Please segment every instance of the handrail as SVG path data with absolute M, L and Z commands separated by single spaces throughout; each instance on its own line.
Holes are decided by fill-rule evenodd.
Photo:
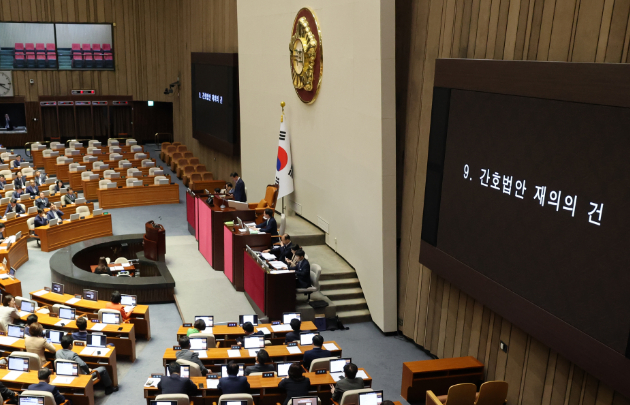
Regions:
M 28 157 L 32 157 L 30 145 L 34 143 L 36 143 L 36 141 L 32 141 L 34 142 L 26 142 L 24 146 L 25 151 L 25 155 Z M 43 144 L 50 144 L 50 141 L 45 141 L 41 142 L 37 141 L 38 143 Z
M 174 140 L 173 135 L 172 133 L 157 133 L 154 135 L 155 139 L 155 144 L 157 145 L 160 143 L 159 140 L 160 135 L 169 135 L 170 137 L 171 142 L 175 141 Z
M 71 140 L 66 141 L 66 145 L 69 146 L 70 142 L 81 142 L 81 143 L 85 141 L 89 142 L 90 141 L 94 139 L 69 139 Z

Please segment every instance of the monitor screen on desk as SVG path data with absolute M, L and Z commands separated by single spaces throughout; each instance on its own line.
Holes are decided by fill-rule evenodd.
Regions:
M 213 321 L 214 317 L 212 316 L 195 316 L 195 322 L 199 319 L 203 319 L 206 327 L 213 327 Z
M 20 309 L 21 311 L 33 313 L 35 308 L 33 303 L 29 301 L 22 301 L 20 307 Z
M 129 295 L 121 294 L 121 301 L 120 303 L 125 306 L 136 306 L 137 300 L 137 296 L 133 295 Z
M 71 320 L 75 320 L 76 310 L 75 308 L 65 308 L 61 307 L 60 309 L 59 307 L 59 318 L 64 319 Z
M 258 315 L 240 315 L 239 318 L 239 323 L 241 326 L 245 324 L 246 322 L 250 322 L 252 325 L 257 326 L 258 324 Z
M 264 336 L 247 336 L 249 337 L 244 337 L 244 348 L 247 349 L 260 349 L 265 347 Z
M 293 397 L 292 400 L 292 404 L 295 405 L 318 405 L 318 398 L 317 396 L 314 396 L 310 397 Z
M 86 289 L 83 290 L 83 295 L 84 299 L 92 301 L 98 301 L 98 291 Z
M 37 396 L 27 395 L 29 396 L 20 395 L 18 398 L 18 405 L 44 405 L 44 397 L 42 396 Z M 176 401 L 173 401 L 175 405 L 176 405 Z
M 283 324 L 290 324 L 290 323 L 292 319 L 296 319 L 300 320 L 301 318 L 301 313 L 288 312 L 284 312 L 286 313 L 283 313 Z
M 188 365 L 180 365 L 180 376 L 183 378 L 189 378 L 190 376 L 190 366 Z M 168 364 L 166 367 L 165 365 L 165 372 L 166 376 L 170 376 L 170 372 Z
M 74 362 L 56 361 L 55 365 L 56 369 L 56 373 L 59 375 L 70 376 L 78 376 L 78 364 Z
M 339 359 L 331 359 L 330 362 L 330 373 L 341 372 L 345 371 L 343 369 L 345 365 L 350 363 L 351 362 L 351 358 L 341 358 Z
M 60 344 L 60 339 L 64 336 L 64 332 L 62 331 L 52 330 L 48 329 L 50 330 L 46 330 L 46 338 L 50 340 L 51 343 L 56 344 Z
M 207 338 L 205 337 L 193 337 L 191 338 L 190 339 L 190 349 L 193 350 L 207 350 Z
M 28 372 L 29 370 L 29 360 L 26 358 L 17 357 L 13 357 L 9 356 L 8 359 L 8 369 L 12 371 L 19 371 Z
M 53 282 L 52 285 L 51 291 L 57 294 L 59 294 L 63 295 L 64 293 L 64 285 L 62 284 Z
M 222 365 L 221 368 L 221 377 L 228 377 L 227 369 L 227 365 Z M 243 364 L 239 364 L 239 370 L 237 376 L 244 376 L 244 366 Z
M 8 325 L 8 329 L 7 334 L 10 337 L 19 338 L 23 338 L 24 336 L 24 327 L 19 326 L 15 325 Z
M 16 272 L 16 269 L 12 267 L 11 266 L 9 273 L 10 276 L 14 276 Z
M 320 334 L 317 332 L 301 332 L 300 335 L 300 345 L 303 346 L 308 345 L 312 345 L 313 343 L 313 337 Z
M 120 313 L 102 313 L 102 322 L 106 324 L 119 324 L 121 315 Z
M 290 366 L 294 363 L 292 362 L 278 362 L 280 363 L 276 363 L 277 369 L 277 376 L 280 377 L 288 377 L 288 373 Z
M 106 347 L 106 337 L 105 335 L 97 334 L 88 334 L 87 337 L 87 346 L 90 347 L 102 347 L 100 348 Z
M 379 391 L 375 391 L 369 392 L 359 393 L 359 405 L 380 405 L 383 400 L 383 390 Z
M 157 400 L 156 400 L 151 400 L 150 403 L 150 405 L 178 405 L 178 402 L 176 401 Z

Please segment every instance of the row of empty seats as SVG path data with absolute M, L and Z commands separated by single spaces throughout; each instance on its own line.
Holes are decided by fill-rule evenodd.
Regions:
M 206 165 L 200 164 L 199 159 L 194 157 L 193 153 L 187 150 L 187 147 L 179 142 L 170 143 L 162 142 L 160 157 L 183 182 L 185 186 L 190 187 L 191 183 L 197 182 L 214 180 L 212 173 L 207 171 Z

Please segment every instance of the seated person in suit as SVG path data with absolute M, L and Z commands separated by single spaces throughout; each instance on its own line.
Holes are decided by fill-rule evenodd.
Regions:
M 65 205 L 74 204 L 77 197 L 76 193 L 74 191 L 70 186 L 67 191 L 67 194 L 63 195 L 61 199 L 62 205 Z
M 295 266 L 297 262 L 297 259 L 296 252 L 303 249 L 301 247 L 299 244 L 296 244 L 291 246 L 291 257 L 285 260 L 288 266 Z
M 18 204 L 16 198 L 11 198 L 10 203 L 7 207 L 5 214 L 12 212 L 16 212 L 18 215 L 25 214 L 25 211 L 22 205 Z
M 1 383 L 0 384 L 0 394 L 4 400 L 8 404 L 17 404 L 17 399 L 18 397 L 16 393 L 9 389 Z
M 184 394 L 190 396 L 188 397 L 194 396 L 199 394 L 199 390 L 195 384 L 188 378 L 180 377 L 180 365 L 175 361 L 168 364 L 170 376 L 163 376 L 158 384 L 158 389 L 160 389 L 162 394 Z
M 299 342 L 300 340 L 301 322 L 302 321 L 296 318 L 295 318 L 290 321 L 290 325 L 292 329 L 292 331 L 287 333 L 285 337 L 285 343 L 293 342 L 295 341 Z
M 47 214 L 47 218 L 50 220 L 51 219 L 57 219 L 62 220 L 62 218 L 64 214 L 61 210 L 60 211 L 54 203 L 50 205 L 52 206 L 51 207 Z
M 258 351 L 255 365 L 251 366 L 247 366 L 244 371 L 245 376 L 251 375 L 251 373 L 275 371 L 275 368 L 270 358 L 268 353 L 264 348 Z
M 308 260 L 304 258 L 305 254 L 304 250 L 300 250 L 295 253 L 297 261 L 295 265 L 289 267 L 290 270 L 295 270 L 296 280 L 296 288 L 307 288 L 311 286 L 310 273 L 310 264 Z
M 4 175 L 0 175 L 0 189 L 4 190 L 4 186 L 6 185 L 6 179 Z
M 50 203 L 48 199 L 45 195 L 43 191 L 39 193 L 39 197 L 35 201 L 35 205 L 38 209 L 42 209 L 50 207 Z
M 263 215 L 263 221 L 255 226 L 261 232 L 267 233 L 272 235 L 276 235 L 278 231 L 277 226 L 277 222 L 273 216 L 274 212 L 271 208 L 265 208 Z M 271 239 L 271 243 L 277 243 L 280 239 L 276 237 Z
M 242 327 L 246 335 L 242 336 L 236 337 L 236 342 L 239 346 L 243 346 L 244 342 L 244 337 L 253 336 L 264 336 L 264 333 L 261 331 L 254 332 L 254 327 L 252 323 L 250 322 L 245 322 Z
M 232 183 L 228 182 L 226 183 L 225 194 L 232 194 L 233 192 L 233 187 Z
M 247 198 L 245 190 L 245 185 L 243 181 L 237 172 L 233 172 L 230 176 L 233 180 L 235 185 L 232 191 L 232 196 L 235 201 L 243 202 L 247 202 Z
M 36 184 L 38 187 L 44 185 L 47 177 L 44 173 L 43 176 L 39 170 L 38 170 L 34 172 L 34 180 Z
M 58 180 L 55 183 L 54 190 L 55 194 L 57 193 L 64 187 L 63 182 L 64 181 Z
M 27 317 L 26 322 L 26 323 L 24 331 L 25 336 L 31 336 L 30 333 L 30 326 L 33 324 L 38 322 L 38 316 L 35 314 L 31 314 Z
M 78 331 L 72 333 L 72 338 L 75 340 L 83 341 L 87 341 L 87 320 L 85 317 L 81 317 L 76 320 L 76 325 L 78 329 Z
M 39 194 L 39 189 L 35 183 L 35 181 L 34 180 L 30 180 L 29 184 L 26 188 L 26 193 L 30 194 L 33 198 L 38 196 Z
M 224 377 L 220 379 L 217 388 L 220 390 L 222 394 L 244 394 L 249 393 L 250 389 L 250 385 L 246 376 L 237 376 L 239 369 L 239 365 L 233 361 L 230 361 L 227 366 L 227 371 L 228 377 Z
M 15 191 L 16 190 L 25 188 L 24 187 L 24 179 L 20 170 L 16 175 L 16 177 L 13 182 Z
M 324 342 L 324 338 L 320 335 L 313 336 L 313 349 L 304 352 L 303 359 L 303 363 L 306 370 L 309 370 L 311 364 L 313 360 L 321 358 L 332 357 L 332 355 L 330 351 L 322 349 L 322 346 Z
M 198 353 L 190 350 L 190 340 L 188 336 L 184 336 L 179 339 L 181 350 L 176 352 L 176 358 L 189 361 L 194 363 L 198 365 L 200 369 L 203 376 L 207 375 L 208 371 L 199 358 Z
M 35 228 L 43 226 L 48 225 L 49 221 L 43 209 L 39 208 L 38 209 L 38 214 L 35 218 L 34 223 Z
M 187 331 L 187 336 L 190 336 L 191 334 L 204 332 L 203 331 L 206 329 L 206 325 L 204 320 L 203 319 L 200 319 L 196 320 L 193 326 L 193 328 L 189 328 Z
M 360 389 L 364 389 L 364 382 L 362 378 L 356 376 L 358 368 L 354 363 L 349 363 L 344 366 L 344 375 L 336 384 L 336 386 L 331 384 L 332 400 L 338 402 L 340 401 L 345 391 Z
M 101 366 L 91 370 L 89 367 L 79 355 L 72 350 L 73 346 L 73 339 L 71 335 L 67 334 L 61 338 L 61 342 L 62 350 L 56 351 L 56 359 L 63 360 L 69 360 L 78 363 L 78 366 L 84 374 L 88 375 L 96 373 L 100 376 L 100 382 L 104 386 L 106 395 L 109 395 L 114 392 L 118 391 L 118 388 L 113 386 L 113 382 L 106 368 Z
M 25 194 L 24 189 L 20 189 L 22 188 L 15 190 L 12 196 L 13 198 L 20 199 L 21 196 Z
M 56 386 L 49 384 L 51 372 L 49 368 L 43 368 L 38 371 L 38 378 L 39 382 L 36 384 L 32 384 L 28 386 L 28 390 L 43 391 L 49 392 L 53 394 L 56 404 L 59 405 L 66 401 L 65 397 L 61 394 Z
M 0 222 L 0 240 L 4 239 L 6 238 L 5 234 L 6 228 L 4 223 Z
M 18 154 L 13 162 L 13 167 L 15 168 L 19 168 L 22 162 L 22 160 L 21 155 Z
M 284 378 L 278 385 L 278 388 L 286 390 L 286 397 L 282 405 L 287 405 L 289 400 L 294 397 L 308 396 L 310 387 L 310 379 L 303 376 L 303 369 L 299 363 L 294 363 L 289 367 L 288 374 L 288 378 Z
M 293 245 L 292 246 L 291 238 L 289 234 L 283 234 L 280 242 L 280 246 L 273 247 L 272 249 L 268 249 L 263 251 L 265 253 L 270 253 L 276 256 L 279 261 L 285 261 L 292 257 L 291 249 Z

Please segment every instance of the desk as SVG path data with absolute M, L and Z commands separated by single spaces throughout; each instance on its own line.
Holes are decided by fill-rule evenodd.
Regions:
M 31 199 L 23 201 L 18 200 L 18 204 L 23 204 L 25 207 L 25 211 L 29 212 L 27 208 L 35 206 L 35 199 L 31 198 Z M 58 193 L 48 197 L 49 202 L 57 204 L 61 201 L 61 195 L 62 194 Z M 0 204 L 0 217 L 4 216 L 8 205 L 8 204 Z M 44 191 L 48 190 L 48 187 L 44 188 L 40 186 L 40 191 Z
M 249 375 L 247 379 L 250 385 L 250 393 L 254 396 L 256 404 L 270 404 L 281 403 L 285 395 L 284 391 L 278 390 L 278 385 L 283 378 L 279 377 L 264 378 L 260 375 L 253 376 Z M 332 396 L 330 385 L 336 383 L 329 373 L 324 374 L 304 373 L 303 376 L 309 378 L 311 385 L 309 392 L 310 395 L 317 396 L 322 400 L 322 405 L 330 404 L 330 400 Z M 192 377 L 191 379 L 198 387 L 201 382 L 205 388 L 201 388 L 201 398 L 197 397 L 192 397 L 196 403 L 207 405 L 217 401 L 219 396 L 219 390 L 215 389 L 208 389 L 206 383 L 206 377 Z M 156 388 L 144 386 L 144 395 L 148 405 L 150 400 L 154 399 L 161 392 Z M 365 369 L 359 368 L 369 377 L 363 381 L 367 389 L 372 386 L 372 379 Z
M 36 216 L 38 214 L 34 213 L 32 214 L 24 214 L 8 220 L 6 219 L 0 219 L 0 222 L 4 223 L 6 227 L 5 228 L 7 235 L 13 235 L 21 231 L 23 235 L 29 235 L 29 230 L 27 222 L 28 219 Z
M 75 243 L 89 239 L 113 235 L 111 214 L 95 216 L 91 215 L 85 217 L 87 218 L 68 222 L 64 221 L 63 224 L 52 226 L 48 225 L 36 228 L 35 233 L 39 236 L 41 244 L 41 250 L 45 252 L 49 252 Z
M 86 200 L 96 200 L 97 198 L 97 192 L 99 185 L 99 183 L 100 179 L 98 180 L 81 180 L 83 193 Z
M 216 339 L 224 345 L 225 341 L 234 341 L 236 337 L 243 336 L 245 333 L 241 326 L 229 327 L 226 325 L 216 325 L 211 329 Z M 272 333 L 271 337 L 265 336 L 265 339 L 271 340 L 273 344 L 283 344 L 287 332 L 274 332 L 271 324 L 260 324 L 255 326 L 255 330 L 265 327 Z M 317 328 L 312 321 L 304 321 L 301 325 L 301 331 L 316 331 Z M 187 331 L 189 328 L 182 325 L 179 328 L 177 332 L 177 339 L 187 335 Z
M 99 201 L 99 206 L 104 209 L 161 204 L 179 204 L 179 184 L 169 184 L 167 185 L 151 185 L 143 187 L 125 187 L 109 189 L 98 189 L 96 193 Z
M 69 164 L 72 163 L 77 163 L 77 159 L 74 159 L 76 156 L 72 158 L 73 160 L 74 161 L 62 164 L 57 164 L 55 165 L 56 169 L 57 178 L 61 180 L 65 183 L 69 182 Z
M 31 154 L 33 158 L 33 167 L 37 169 L 38 168 L 43 168 L 44 166 L 43 153 L 44 148 L 40 150 L 31 150 Z
M 415 401 L 424 401 L 426 396 L 426 391 L 431 390 L 436 395 L 446 395 L 450 386 L 462 383 L 472 383 L 477 384 L 483 381 L 484 377 L 484 365 L 472 356 L 464 357 L 408 362 L 403 363 L 401 391 L 401 396 L 410 402 Z
M 221 203 L 221 199 L 215 199 L 214 207 L 210 207 L 206 202 L 207 196 L 195 195 L 196 227 L 195 226 L 198 241 L 199 251 L 213 268 L 218 271 L 224 271 L 224 222 L 233 221 L 238 216 L 244 221 L 249 222 L 255 220 L 255 211 L 251 210 L 238 211 L 234 208 L 227 207 L 223 209 L 220 208 Z
M 6 248 L 7 244 L 5 243 L 0 244 L 0 264 L 6 257 L 7 261 L 7 268 L 13 267 L 13 268 L 17 269 L 24 263 L 29 260 L 28 250 L 27 245 L 28 238 L 28 234 L 22 234 L 22 237 L 16 241 L 11 246 L 8 250 Z M 21 294 L 21 287 L 20 289 L 20 296 Z
M 107 343 L 111 343 L 115 345 L 117 350 L 117 355 L 127 357 L 133 362 L 135 362 L 136 356 L 135 350 L 136 342 L 134 323 L 123 323 L 118 325 L 107 324 L 104 329 L 99 332 L 107 336 Z M 69 321 L 63 326 L 56 325 L 61 319 L 57 317 L 52 317 L 48 314 L 36 313 L 38 317 L 38 322 L 43 325 L 45 329 L 49 329 L 62 330 L 70 333 L 78 331 L 75 321 Z M 90 334 L 92 326 L 99 324 L 92 323 L 90 319 L 97 318 L 96 316 L 91 316 L 87 326 L 87 330 Z M 21 319 L 26 322 L 28 315 L 24 315 Z
M 246 246 L 259 251 L 267 249 L 271 246 L 271 235 L 266 233 L 264 234 L 250 233 L 249 229 L 243 231 L 236 226 L 224 225 L 224 273 L 233 285 L 236 291 L 245 291 L 244 260 L 243 254 Z M 278 298 L 294 294 L 286 294 L 287 290 L 279 291 Z M 286 311 L 294 311 L 295 305 L 294 307 Z M 293 284 L 295 287 L 295 280 Z
M 192 190 L 197 191 L 209 190 L 212 194 L 216 188 L 225 189 L 227 183 L 223 180 L 201 180 L 203 181 L 189 182 L 188 187 Z
M 134 273 L 136 269 L 134 265 L 132 263 L 131 265 L 126 267 L 122 266 L 122 263 L 109 263 L 108 266 L 111 272 L 116 273 L 120 271 L 128 271 L 132 274 Z M 98 265 L 91 265 L 90 268 L 93 274 L 98 266 Z M 121 269 L 113 269 L 117 267 L 124 267 Z
M 94 394 L 93 383 L 91 379 L 91 375 L 79 375 L 69 384 L 54 384 L 65 397 L 72 400 L 73 405 L 94 405 Z M 6 369 L 0 369 L 0 381 L 8 388 L 19 393 L 27 389 L 28 385 L 38 383 L 38 371 L 34 370 L 24 373 L 14 380 L 8 380 L 4 378 L 10 371 Z M 54 373 L 51 377 L 51 384 L 55 377 Z
M 249 300 L 257 311 L 266 315 L 272 320 L 277 319 L 281 319 L 283 312 L 290 312 L 295 310 L 296 306 L 296 294 L 287 294 L 287 291 L 295 291 L 296 285 L 295 276 L 295 272 L 274 274 L 268 272 L 262 267 L 258 263 L 245 249 L 241 254 L 243 262 L 244 291 Z
M 73 304 L 68 304 L 67 301 L 75 297 L 70 294 L 62 295 L 50 292 L 40 296 L 34 294 L 38 290 L 30 293 L 31 299 L 37 302 L 41 305 L 47 306 L 51 306 L 55 304 L 63 304 L 75 308 L 81 312 L 97 314 L 99 309 L 104 309 L 109 301 L 102 300 L 92 301 L 83 299 Z M 151 339 L 150 317 L 148 305 L 137 305 L 130 314 L 129 321 L 135 325 L 135 334 L 140 337 L 144 337 L 147 341 Z
M 21 285 L 21 281 L 17 279 L 6 278 L 4 279 L 0 279 L 0 286 L 4 293 L 8 293 L 14 296 L 21 296 L 22 292 Z M 5 267 L 0 262 L 0 273 L 5 274 L 9 274 L 9 267 Z

